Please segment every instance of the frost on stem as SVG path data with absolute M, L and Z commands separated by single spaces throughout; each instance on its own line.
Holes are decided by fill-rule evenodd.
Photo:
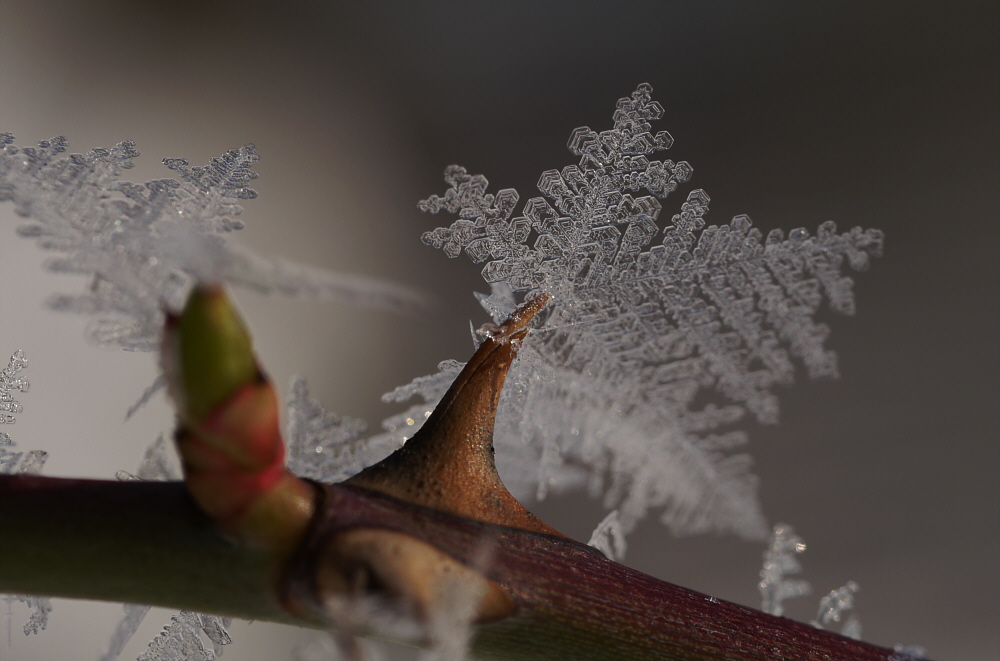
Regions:
M 136 474 L 132 474 L 122 470 L 116 471 L 116 478 L 121 481 L 154 480 L 158 481 L 176 479 L 180 475 L 170 466 L 166 450 L 167 445 L 162 435 L 145 451 Z M 116 661 L 126 645 L 136 632 L 151 608 L 150 606 L 138 604 L 123 604 L 123 615 L 113 631 L 107 649 L 101 657 L 99 661 Z
M 8 647 L 11 625 L 11 608 L 14 603 L 19 602 L 24 603 L 30 611 L 28 618 L 22 628 L 25 637 L 36 634 L 47 628 L 49 616 L 52 610 L 50 598 L 26 595 L 0 595 L 0 600 L 3 604 L 3 614 L 0 620 L 3 626 L 3 634 L 8 637 Z
M 830 328 L 812 319 L 824 301 L 836 313 L 854 313 L 853 280 L 841 274 L 846 263 L 860 271 L 882 250 L 882 232 L 857 228 L 839 234 L 833 222 L 824 222 L 814 236 L 804 229 L 771 231 L 766 237 L 743 214 L 722 225 L 705 225 L 710 198 L 703 190 L 692 190 L 668 222 L 660 222 L 661 201 L 691 178 L 693 170 L 688 162 L 650 158 L 674 144 L 668 133 L 651 129 L 664 112 L 645 83 L 617 103 L 612 128 L 598 132 L 584 126 L 573 131 L 567 145 L 579 162 L 542 173 L 537 184 L 543 196 L 529 199 L 517 215 L 518 192 L 508 188 L 489 194 L 487 179 L 454 165 L 445 170 L 446 192 L 419 202 L 422 212 L 458 214 L 456 221 L 423 234 L 423 242 L 454 258 L 464 251 L 474 262 L 485 263 L 482 273 L 493 293 L 476 295 L 496 323 L 516 307 L 515 296 L 544 291 L 554 296 L 549 310 L 539 317 L 508 379 L 497 421 L 497 464 L 515 494 L 538 496 L 584 486 L 619 512 L 625 533 L 652 508 L 661 508 L 661 520 L 676 534 L 726 530 L 754 539 L 767 535 L 748 456 L 731 452 L 747 439 L 731 426 L 748 413 L 761 422 L 775 422 L 779 411 L 773 386 L 791 382 L 798 359 L 812 378 L 837 375 L 835 355 L 824 346 Z
M 787 576 L 800 573 L 802 568 L 796 556 L 806 551 L 806 545 L 788 524 L 775 524 L 770 545 L 764 556 L 764 564 L 760 574 L 761 579 L 758 586 L 762 599 L 761 610 L 772 615 L 780 616 L 784 614 L 783 600 L 811 593 L 811 587 L 807 581 L 800 579 L 791 579 Z M 845 612 L 854 608 L 854 596 L 859 590 L 858 583 L 849 580 L 844 586 L 830 592 L 821 598 L 817 615 L 811 624 L 819 629 L 828 629 L 832 623 L 840 622 Z M 852 614 L 844 623 L 841 630 L 842 635 L 857 640 L 861 638 L 861 623 L 856 614 Z
M 141 461 L 136 474 L 131 474 L 125 471 L 121 470 L 116 473 L 116 477 L 121 481 L 138 480 L 145 480 L 160 481 L 181 479 L 180 471 L 174 467 L 170 452 L 170 446 L 162 434 L 147 448 Z
M 854 596 L 859 590 L 858 583 L 849 580 L 845 585 L 830 592 L 821 598 L 816 618 L 811 624 L 819 628 L 828 629 L 832 623 L 840 623 L 845 612 L 854 608 Z M 855 639 L 861 639 L 861 628 L 860 619 L 854 613 L 844 622 L 841 633 L 846 636 Z
M 772 615 L 780 616 L 784 613 L 783 600 L 808 594 L 812 591 L 809 583 L 801 579 L 788 578 L 788 576 L 800 573 L 803 569 L 796 556 L 806 551 L 806 545 L 788 524 L 775 524 L 770 545 L 764 556 L 764 564 L 760 574 L 761 579 L 758 585 L 762 600 L 761 610 Z
M 588 542 L 589 545 L 598 549 L 609 559 L 619 562 L 623 560 L 627 547 L 626 539 L 622 531 L 617 509 L 613 510 L 597 526 Z
M 123 604 L 124 615 L 116 626 L 111 638 L 108 648 L 100 658 L 100 661 L 116 661 L 119 657 L 125 646 L 135 633 L 151 608 L 150 606 L 131 604 Z
M 25 596 L 20 598 L 32 611 L 27 622 L 23 627 L 23 631 L 25 635 L 37 634 L 47 627 L 49 614 L 53 610 L 49 599 L 44 597 Z
M 926 658 L 926 649 L 919 645 L 912 645 L 896 644 L 892 653 L 889 657 L 888 661 L 918 661 Z

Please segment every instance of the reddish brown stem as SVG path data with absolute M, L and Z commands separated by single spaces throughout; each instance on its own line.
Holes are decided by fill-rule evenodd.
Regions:
M 302 551 L 290 588 L 300 599 L 314 597 L 310 582 L 316 568 L 311 565 L 330 537 L 347 529 L 379 527 L 400 532 L 426 542 L 472 567 L 487 545 L 492 562 L 486 574 L 508 592 L 518 608 L 513 616 L 478 628 L 473 651 L 484 658 L 509 659 L 645 660 L 818 661 L 844 660 L 886 661 L 893 651 L 677 587 L 609 560 L 595 549 L 566 538 L 469 520 L 411 504 L 362 488 L 346 485 L 326 485 L 322 513 Z
M 610 561 L 591 548 L 569 539 L 469 520 L 411 504 L 360 487 L 327 485 L 312 529 L 285 584 L 292 598 L 310 600 L 315 553 L 333 535 L 353 528 L 386 529 L 412 536 L 473 567 L 487 543 L 492 553 L 487 574 L 510 594 L 518 608 L 513 616 L 477 628 L 473 651 L 484 659 L 628 659 L 768 661 L 886 661 L 893 651 L 719 600 L 662 581 Z M 281 607 L 277 586 L 283 569 L 259 549 L 226 537 L 198 510 L 180 483 L 132 483 L 0 475 L 0 535 L 5 553 L 0 566 L 0 591 L 157 604 L 310 626 L 316 623 L 292 616 Z

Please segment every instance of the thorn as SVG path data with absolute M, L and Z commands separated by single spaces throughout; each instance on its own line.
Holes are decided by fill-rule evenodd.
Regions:
M 346 483 L 375 490 L 405 501 L 476 520 L 559 536 L 563 535 L 534 516 L 510 494 L 497 473 L 493 453 L 493 435 L 496 411 L 505 377 L 528 331 L 526 326 L 548 301 L 550 296 L 543 293 L 520 307 L 504 323 L 488 330 L 482 343 L 426 422 L 404 446 L 382 461 L 349 479 Z

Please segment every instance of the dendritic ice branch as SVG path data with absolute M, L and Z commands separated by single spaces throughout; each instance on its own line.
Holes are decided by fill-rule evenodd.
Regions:
M 21 373 L 29 365 L 23 351 L 17 349 L 11 357 L 7 366 L 0 370 L 0 424 L 8 425 L 16 423 L 14 415 L 23 412 L 23 406 L 14 397 L 14 393 L 26 393 L 29 389 L 29 381 Z M 9 434 L 0 431 L 0 474 L 36 474 L 40 472 L 48 456 L 46 452 L 41 450 L 34 450 L 26 452 L 13 450 L 15 444 Z
M 605 506 L 619 509 L 625 531 L 652 507 L 663 508 L 662 520 L 676 533 L 730 531 L 762 539 L 767 529 L 757 504 L 756 485 L 747 456 L 728 453 L 746 438 L 729 427 L 748 412 L 761 422 L 774 423 L 779 413 L 773 386 L 792 382 L 797 358 L 811 377 L 837 376 L 836 355 L 824 346 L 830 328 L 813 320 L 824 299 L 834 312 L 853 314 L 852 279 L 841 274 L 845 263 L 860 271 L 882 250 L 882 232 L 857 228 L 839 234 L 833 222 L 824 222 L 814 236 L 804 229 L 771 231 L 765 238 L 743 214 L 722 225 L 704 225 L 710 199 L 703 190 L 692 190 L 665 227 L 658 223 L 662 200 L 691 178 L 693 169 L 686 161 L 652 160 L 650 156 L 674 144 L 668 133 L 651 129 L 664 112 L 645 83 L 617 103 L 613 128 L 599 132 L 584 126 L 573 131 L 567 147 L 580 161 L 542 174 L 537 185 L 544 196 L 529 199 L 515 216 L 518 194 L 511 188 L 488 194 L 486 178 L 452 165 L 444 173 L 448 191 L 420 202 L 421 211 L 457 213 L 457 221 L 424 234 L 423 241 L 454 258 L 463 251 L 475 262 L 486 262 L 482 274 L 494 292 L 479 299 L 497 320 L 515 308 L 515 295 L 544 290 L 555 302 L 538 322 L 509 378 L 498 420 L 498 464 L 513 452 L 535 464 L 532 480 L 540 497 L 550 490 L 587 484 L 593 493 L 605 493 Z M 695 397 L 708 390 L 717 393 L 716 401 L 699 405 Z
M 149 645 L 148 649 L 138 657 L 137 661 L 214 661 L 219 654 L 219 647 L 231 643 L 231 639 L 220 621 L 219 617 L 182 611 L 171 618 L 171 621 Z M 201 634 L 207 637 L 215 649 L 207 649 Z
M 845 612 L 852 610 L 854 606 L 854 596 L 859 590 L 858 583 L 849 580 L 844 586 L 831 591 L 821 598 L 816 620 L 811 623 L 820 628 L 830 628 L 832 624 L 841 622 Z M 849 638 L 861 639 L 861 625 L 860 620 L 856 614 L 852 613 L 844 622 L 841 633 Z
M 34 239 L 39 247 L 59 254 L 46 264 L 51 271 L 86 276 L 87 285 L 84 293 L 53 296 L 48 303 L 55 309 L 95 315 L 87 333 L 96 342 L 132 350 L 155 350 L 165 311 L 178 309 L 194 281 L 211 282 L 225 281 L 261 291 L 412 312 L 424 304 L 423 296 L 409 288 L 355 275 L 346 275 L 261 257 L 224 241 L 226 233 L 243 228 L 241 202 L 258 196 L 249 184 L 259 176 L 252 169 L 259 158 L 253 145 L 231 150 L 204 166 L 192 167 L 186 159 L 168 158 L 162 162 L 180 178 L 156 179 L 140 184 L 119 180 L 123 171 L 132 167 L 138 154 L 133 141 L 122 141 L 111 149 L 93 149 L 87 153 L 63 156 L 68 144 L 63 136 L 43 141 L 36 147 L 16 147 L 13 134 L 0 132 L 0 201 L 12 200 L 18 213 L 33 220 L 19 228 L 19 235 Z
M 345 480 L 381 459 L 397 448 L 399 444 L 378 436 L 363 438 L 367 428 L 366 422 L 358 419 L 338 416 L 325 410 L 309 393 L 307 383 L 303 377 L 294 377 L 286 405 L 287 432 L 286 441 L 288 452 L 286 463 L 289 469 L 298 476 L 325 482 L 337 482 Z
M 23 410 L 23 406 L 15 398 L 14 392 L 26 393 L 29 389 L 29 381 L 18 373 L 27 367 L 28 362 L 22 350 L 17 350 L 11 357 L 7 366 L 0 370 L 0 424 L 6 425 L 15 423 L 14 414 L 19 413 Z M 9 434 L 0 431 L 0 445 L 9 444 L 13 441 Z
M 810 594 L 811 585 L 803 579 L 788 577 L 802 572 L 802 567 L 796 556 L 806 551 L 806 544 L 794 531 L 791 526 L 784 524 L 776 524 L 773 529 L 771 540 L 768 550 L 764 554 L 764 562 L 758 587 L 762 600 L 761 610 L 769 614 L 779 616 L 784 613 L 783 602 L 787 599 Z
M 803 579 L 788 577 L 800 573 L 802 568 L 796 556 L 806 551 L 806 544 L 794 531 L 790 525 L 778 523 L 774 526 L 769 547 L 765 554 L 758 587 L 762 600 L 761 610 L 769 614 L 779 616 L 784 614 L 783 602 L 788 599 L 811 594 L 811 585 Z M 854 608 L 854 596 L 859 590 L 858 583 L 849 580 L 844 586 L 831 591 L 820 599 L 817 617 L 810 623 L 818 629 L 830 629 L 832 624 L 841 622 L 844 613 Z M 857 640 L 861 640 L 861 623 L 856 613 L 852 613 L 842 625 L 841 635 Z

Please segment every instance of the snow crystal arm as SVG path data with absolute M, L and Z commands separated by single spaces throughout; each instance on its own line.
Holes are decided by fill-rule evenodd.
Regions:
M 814 236 L 803 229 L 763 234 L 742 214 L 721 225 L 706 225 L 710 199 L 704 189 L 691 190 L 667 223 L 658 219 L 666 199 L 693 176 L 689 162 L 655 158 L 674 143 L 668 133 L 651 129 L 664 113 L 645 83 L 617 103 L 611 128 L 599 132 L 584 126 L 573 131 L 567 146 L 578 162 L 542 173 L 537 184 L 542 196 L 528 199 L 516 214 L 517 194 L 512 188 L 489 193 L 487 179 L 455 165 L 445 169 L 446 191 L 418 203 L 423 212 L 457 214 L 453 223 L 423 233 L 423 242 L 455 258 L 463 251 L 475 262 L 486 262 L 481 273 L 493 292 L 479 301 L 499 321 L 515 307 L 514 295 L 542 291 L 553 296 L 550 308 L 525 344 L 520 365 L 510 375 L 514 392 L 498 415 L 500 452 L 533 453 L 536 466 L 531 477 L 541 498 L 550 489 L 587 486 L 593 495 L 604 492 L 606 507 L 617 508 L 626 534 L 650 509 L 661 508 L 663 522 L 676 534 L 718 531 L 764 540 L 768 527 L 758 505 L 756 480 L 746 455 L 726 453 L 746 438 L 728 427 L 748 414 L 765 423 L 777 422 L 779 406 L 774 386 L 791 383 L 798 360 L 811 378 L 837 376 L 836 354 L 825 346 L 830 328 L 814 319 L 824 301 L 837 313 L 854 313 L 853 281 L 842 273 L 846 266 L 862 271 L 882 251 L 882 232 L 857 228 L 841 233 L 831 221 L 821 224 Z M 569 466 L 577 475 L 559 479 Z
M 6 367 L 0 368 L 0 425 L 14 424 L 16 420 L 13 414 L 19 413 L 24 409 L 15 397 L 15 393 L 19 392 L 23 393 L 29 391 L 29 381 L 18 374 L 27 366 L 28 362 L 22 350 L 17 350 L 12 355 Z M 10 435 L 0 430 L 0 445 L 7 445 L 12 443 Z
M 425 308 L 428 297 L 412 288 L 363 276 L 334 273 L 277 259 L 267 259 L 226 242 L 227 233 L 244 228 L 241 202 L 258 196 L 248 185 L 259 175 L 251 169 L 260 159 L 253 145 L 227 151 L 205 166 L 193 167 L 185 159 L 167 158 L 163 163 L 181 179 L 157 179 L 138 184 L 119 179 L 139 155 L 131 141 L 124 141 L 112 148 L 65 156 L 68 141 L 61 137 L 41 142 L 37 147 L 17 147 L 11 133 L 0 133 L 0 201 L 11 200 L 19 214 L 31 220 L 17 230 L 22 237 L 33 239 L 39 247 L 57 254 L 46 263 L 51 271 L 86 275 L 90 280 L 84 293 L 51 296 L 51 308 L 95 316 L 87 334 L 99 343 L 135 350 L 155 350 L 165 309 L 178 310 L 194 281 L 229 282 L 263 292 L 372 307 L 410 314 Z

